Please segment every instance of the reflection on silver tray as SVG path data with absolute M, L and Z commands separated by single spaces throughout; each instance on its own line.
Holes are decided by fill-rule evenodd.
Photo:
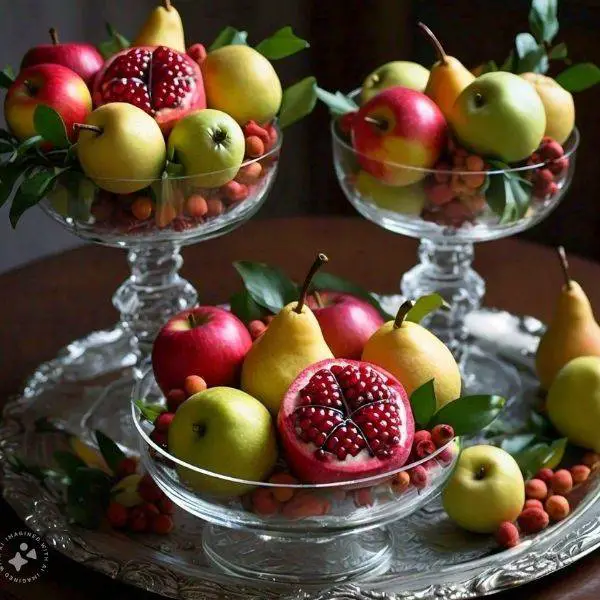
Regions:
M 30 477 L 16 474 L 8 469 L 5 457 L 14 453 L 33 463 L 49 465 L 54 450 L 65 446 L 64 436 L 52 433 L 34 433 L 33 424 L 38 417 L 48 416 L 48 406 L 33 397 L 15 399 L 6 408 L 0 434 L 0 460 L 5 470 L 2 478 L 4 497 L 28 526 L 45 537 L 49 544 L 73 560 L 118 580 L 168 597 L 192 600 L 223 598 L 227 599 L 342 600 L 423 600 L 427 598 L 457 600 L 481 596 L 528 582 L 551 573 L 577 560 L 600 546 L 600 481 L 595 481 L 585 498 L 570 518 L 510 551 L 498 552 L 490 538 L 465 534 L 453 526 L 435 501 L 419 512 L 390 526 L 395 552 L 386 572 L 374 574 L 370 580 L 362 580 L 328 589 L 299 589 L 290 585 L 238 578 L 217 571 L 202 553 L 203 523 L 180 510 L 175 516 L 176 528 L 170 536 L 138 535 L 131 537 L 111 530 L 89 531 L 69 524 L 59 508 L 62 490 L 46 490 Z M 524 390 L 523 396 L 512 401 L 509 410 L 516 421 L 523 419 L 534 395 L 535 382 L 530 370 L 532 357 L 542 326 L 536 319 L 515 317 L 502 312 L 485 310 L 473 315 L 469 324 L 471 332 L 485 351 L 492 351 L 518 367 Z M 84 411 L 86 406 L 74 406 L 72 398 L 53 405 L 51 416 L 60 417 L 76 410 Z M 384 299 L 394 310 L 400 299 L 394 297 Z

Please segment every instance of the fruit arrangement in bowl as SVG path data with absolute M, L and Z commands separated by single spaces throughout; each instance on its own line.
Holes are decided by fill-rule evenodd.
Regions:
M 558 81 L 538 72 L 526 72 L 487 66 L 487 72 L 476 75 L 447 53 L 427 25 L 419 24 L 437 51 L 438 60 L 429 71 L 415 63 L 396 61 L 382 66 L 367 77 L 361 88 L 347 97 L 322 91 L 318 96 L 333 110 L 332 132 L 335 169 L 343 191 L 360 213 L 388 229 L 416 237 L 441 238 L 449 235 L 465 241 L 492 239 L 530 226 L 548 214 L 561 198 L 572 177 L 579 135 L 575 127 L 574 97 Z
M 271 61 L 286 57 L 308 46 L 286 26 L 252 48 L 246 42 L 246 33 L 227 27 L 208 48 L 197 42 L 186 49 L 182 19 L 174 5 L 166 0 L 151 13 L 132 44 L 110 27 L 111 39 L 98 49 L 86 43 L 60 43 L 56 30 L 51 29 L 52 44 L 39 45 L 27 51 L 16 77 L 8 68 L 1 73 L 0 84 L 7 89 L 5 104 L 6 130 L 0 131 L 0 171 L 3 201 L 12 199 L 10 215 L 13 226 L 27 209 L 43 200 L 43 208 L 59 221 L 75 229 L 82 236 L 116 243 L 123 235 L 173 241 L 203 233 L 208 235 L 242 220 L 258 209 L 275 177 L 282 138 L 282 129 L 308 112 L 294 101 L 294 86 L 284 91 Z

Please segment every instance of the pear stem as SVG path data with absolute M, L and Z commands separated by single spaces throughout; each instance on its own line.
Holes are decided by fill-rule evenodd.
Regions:
M 103 133 L 103 129 L 97 126 L 89 124 L 75 123 L 74 122 L 73 127 L 76 131 L 83 130 L 93 132 L 97 134 L 101 134 Z
M 52 26 L 49 30 L 49 34 L 53 45 L 58 45 L 59 43 L 59 39 L 57 29 L 53 27 Z
M 567 289 L 571 290 L 572 286 L 572 281 L 569 272 L 569 265 L 564 247 L 560 245 L 557 249 L 561 267 L 564 277 Z
M 163 2 L 164 8 L 168 11 L 172 9 L 172 5 L 170 0 L 163 0 Z
M 306 300 L 307 293 L 313 278 L 316 273 L 321 267 L 324 264 L 328 262 L 328 258 L 324 253 L 319 253 L 317 256 L 310 269 L 303 284 L 299 299 L 296 308 L 294 309 L 296 313 L 301 314 Z
M 320 308 L 324 308 L 324 304 L 321 296 L 317 290 L 313 290 L 312 294 L 319 309 Z
M 447 65 L 447 55 L 443 47 L 437 38 L 428 26 L 419 21 L 418 26 L 424 33 L 429 40 L 434 46 L 439 60 L 443 65 Z
M 396 316 L 393 327 L 396 329 L 401 327 L 408 313 L 414 306 L 414 302 L 411 300 L 406 300 L 400 307 Z

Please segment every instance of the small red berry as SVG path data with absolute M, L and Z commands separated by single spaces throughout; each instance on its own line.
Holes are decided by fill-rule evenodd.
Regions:
M 271 141 L 270 134 L 266 129 L 258 124 L 254 120 L 250 120 L 242 127 L 245 137 L 256 136 L 262 141 L 265 146 L 269 145 Z
M 148 526 L 148 519 L 143 511 L 140 507 L 133 507 L 129 512 L 127 524 L 128 528 L 133 532 L 137 532 L 138 533 L 146 531 Z
M 549 468 L 541 468 L 536 475 L 536 478 L 541 480 L 548 485 L 549 485 L 551 481 L 554 474 L 553 470 Z
M 556 495 L 551 495 L 546 501 L 545 508 L 551 520 L 556 521 L 560 521 L 566 518 L 570 513 L 570 508 L 568 500 L 564 496 Z
M 438 449 L 439 448 L 445 445 L 453 439 L 455 435 L 454 430 L 450 425 L 444 424 L 440 424 L 435 426 L 431 432 L 432 441 Z
M 420 465 L 410 470 L 410 479 L 412 484 L 418 489 L 422 489 L 426 487 L 428 480 L 428 474 L 426 469 L 421 465 Z
M 136 473 L 137 469 L 138 463 L 136 459 L 130 457 L 126 457 L 120 461 L 116 469 L 116 475 L 119 480 Z
M 166 432 L 159 430 L 155 428 L 150 435 L 150 439 L 155 442 L 158 446 L 165 448 L 167 447 L 167 436 Z
M 255 135 L 251 135 L 245 139 L 246 149 L 246 156 L 253 158 L 257 158 L 263 155 L 265 150 L 265 145 L 261 139 L 261 138 Z
M 570 470 L 574 484 L 579 484 L 585 482 L 589 477 L 591 473 L 591 469 L 585 465 L 575 465 Z
M 567 469 L 562 469 L 555 472 L 551 482 L 551 487 L 553 491 L 557 494 L 563 495 L 568 493 L 572 490 L 573 486 L 573 479 L 571 474 Z
M 167 432 L 175 415 L 174 413 L 168 412 L 163 412 L 156 418 L 154 422 L 155 430 L 162 432 Z
M 548 167 L 552 173 L 556 176 L 561 175 L 566 172 L 569 166 L 569 159 L 564 156 L 552 161 L 548 165 Z
M 123 528 L 127 524 L 128 518 L 128 513 L 127 508 L 120 504 L 116 502 L 111 502 L 108 507 L 106 512 L 106 516 L 111 526 L 115 528 Z
M 417 444 L 413 446 L 415 456 L 419 459 L 424 458 L 432 454 L 436 451 L 436 447 L 432 440 L 420 440 Z
M 546 484 L 540 479 L 531 479 L 525 483 L 525 491 L 527 499 L 532 499 L 543 500 L 547 497 L 548 493 L 548 488 Z
M 207 385 L 205 380 L 201 377 L 197 375 L 191 375 L 186 378 L 184 384 L 184 389 L 188 397 L 194 395 L 207 389 Z
M 258 320 L 252 320 L 248 325 L 248 329 L 252 339 L 254 340 L 261 336 L 266 330 L 267 326 L 262 321 Z
M 544 138 L 541 147 L 539 148 L 539 152 L 543 159 L 548 160 L 552 160 L 560 158 L 564 155 L 564 151 L 561 145 L 557 141 L 550 138 Z
M 143 476 L 143 477 L 138 486 L 138 492 L 143 500 L 147 502 L 152 503 L 157 501 L 164 497 L 164 493 L 162 491 L 157 485 L 153 479 L 147 474 Z
M 593 452 L 586 452 L 582 459 L 582 463 L 587 466 L 592 470 L 594 470 L 600 467 L 600 454 Z
M 156 515 L 160 514 L 160 511 L 156 504 L 148 502 L 147 502 L 140 506 L 144 512 L 144 513 L 148 519 L 152 519 Z
M 160 514 L 152 518 L 151 525 L 152 531 L 157 534 L 161 535 L 165 535 L 169 533 L 173 530 L 174 524 L 172 518 L 168 515 L 164 514 Z
M 169 412 L 175 413 L 177 409 L 187 398 L 185 391 L 181 389 L 174 389 L 169 391 L 167 395 L 167 405 Z
M 374 500 L 372 492 L 369 488 L 362 488 L 354 492 L 354 504 L 358 507 L 362 507 L 373 506 L 375 501 Z
M 540 500 L 534 499 L 529 499 L 525 501 L 524 505 L 523 510 L 525 510 L 529 508 L 535 508 L 541 510 L 545 509 L 543 504 Z
M 171 515 L 174 513 L 174 502 L 165 496 L 157 501 L 157 506 L 159 510 L 162 514 Z
M 527 508 L 518 516 L 518 523 L 522 531 L 527 534 L 538 533 L 547 527 L 549 523 L 549 515 L 544 510 L 537 508 Z
M 430 431 L 426 430 L 420 430 L 415 432 L 413 440 L 413 447 L 415 447 L 419 442 L 424 441 L 432 441 L 432 436 Z
M 503 548 L 512 548 L 518 545 L 520 540 L 518 529 L 514 523 L 506 521 L 501 524 L 496 532 L 495 537 L 498 544 Z

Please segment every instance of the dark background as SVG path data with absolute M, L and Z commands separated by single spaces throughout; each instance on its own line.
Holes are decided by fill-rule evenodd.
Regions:
M 490 58 L 501 62 L 511 48 L 516 33 L 527 30 L 528 0 L 317 0 L 173 0 L 183 17 L 188 45 L 198 41 L 208 45 L 226 24 L 249 31 L 249 41 L 253 45 L 283 25 L 292 25 L 297 33 L 311 42 L 311 49 L 275 64 L 285 86 L 312 73 L 321 87 L 333 91 L 354 89 L 370 71 L 389 60 L 412 59 L 428 66 L 434 61 L 434 53 L 416 29 L 416 21 L 424 20 L 444 43 L 447 52 L 471 68 Z M 104 22 L 108 20 L 127 37 L 133 37 L 156 0 L 0 0 L 0 64 L 18 65 L 22 54 L 32 45 L 46 41 L 49 26 L 57 26 L 63 40 L 88 40 L 96 44 L 105 38 Z M 321 104 L 310 117 L 287 130 L 280 172 L 274 189 L 258 217 L 309 214 L 356 214 L 339 189 L 333 173 L 327 111 Z M 600 209 L 599 161 L 595 146 L 599 131 L 600 86 L 576 95 L 577 123 L 583 133 L 573 185 L 560 207 L 544 222 L 521 236 L 548 244 L 564 243 L 570 251 L 600 260 Z M 15 233 L 9 227 L 6 206 L 0 213 L 0 272 L 48 253 L 81 243 L 35 209 L 25 216 Z M 555 41 L 565 41 L 575 62 L 590 61 L 600 64 L 600 0 L 559 0 L 560 31 Z

